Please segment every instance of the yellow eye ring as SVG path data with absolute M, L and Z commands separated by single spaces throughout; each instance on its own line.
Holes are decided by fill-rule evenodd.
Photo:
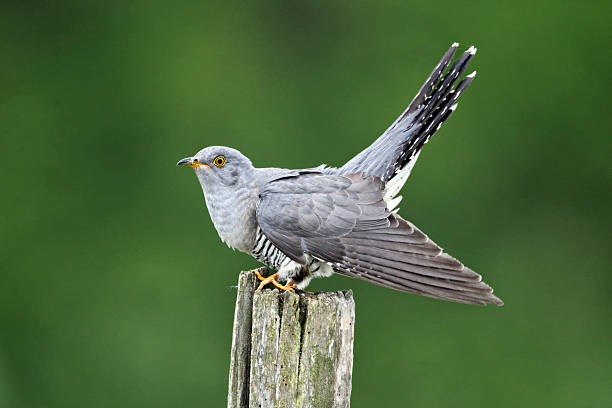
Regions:
M 223 167 L 226 163 L 226 159 L 225 157 L 220 155 L 220 156 L 215 157 L 214 161 L 213 159 L 213 164 L 218 167 Z

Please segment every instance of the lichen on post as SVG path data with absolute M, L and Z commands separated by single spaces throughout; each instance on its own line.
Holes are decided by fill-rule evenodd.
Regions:
M 348 408 L 350 404 L 352 369 L 354 325 L 354 303 L 351 291 L 315 294 L 282 292 L 267 289 L 255 291 L 258 282 L 252 272 L 242 272 L 240 276 L 236 306 L 232 347 L 228 401 L 228 407 L 233 408 L 255 407 L 260 408 Z

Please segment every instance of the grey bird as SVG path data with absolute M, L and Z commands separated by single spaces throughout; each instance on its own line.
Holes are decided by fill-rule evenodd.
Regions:
M 459 80 L 477 50 L 472 46 L 450 65 L 459 44 L 454 43 L 435 67 L 408 107 L 375 142 L 341 167 L 333 168 L 325 165 L 307 169 L 256 168 L 240 151 L 228 147 L 212 146 L 200 150 L 195 156 L 182 159 L 176 164 L 192 166 L 203 190 L 207 208 L 220 238 L 229 246 L 251 255 L 277 272 L 266 278 L 258 274 L 262 287 L 269 282 L 284 290 L 304 289 L 313 277 L 326 277 L 335 273 L 360 279 L 393 289 L 445 300 L 471 304 L 504 304 L 477 273 L 446 253 L 413 224 L 398 215 L 399 193 L 425 144 L 457 107 L 457 100 L 474 79 L 475 71 Z

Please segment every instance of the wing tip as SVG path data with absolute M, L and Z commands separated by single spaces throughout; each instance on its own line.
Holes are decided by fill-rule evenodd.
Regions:
M 492 294 L 491 295 L 491 299 L 489 302 L 489 303 L 494 304 L 499 307 L 504 306 L 504 301 L 502 300 L 498 297 Z

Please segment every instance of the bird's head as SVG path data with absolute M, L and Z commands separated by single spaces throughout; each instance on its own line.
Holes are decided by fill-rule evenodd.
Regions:
M 192 157 L 187 157 L 180 160 L 177 164 L 178 166 L 187 165 L 193 167 L 199 180 L 203 187 L 212 187 L 220 185 L 230 186 L 236 184 L 243 178 L 252 174 L 253 167 L 251 161 L 236 149 L 222 146 L 210 146 L 201 150 Z

